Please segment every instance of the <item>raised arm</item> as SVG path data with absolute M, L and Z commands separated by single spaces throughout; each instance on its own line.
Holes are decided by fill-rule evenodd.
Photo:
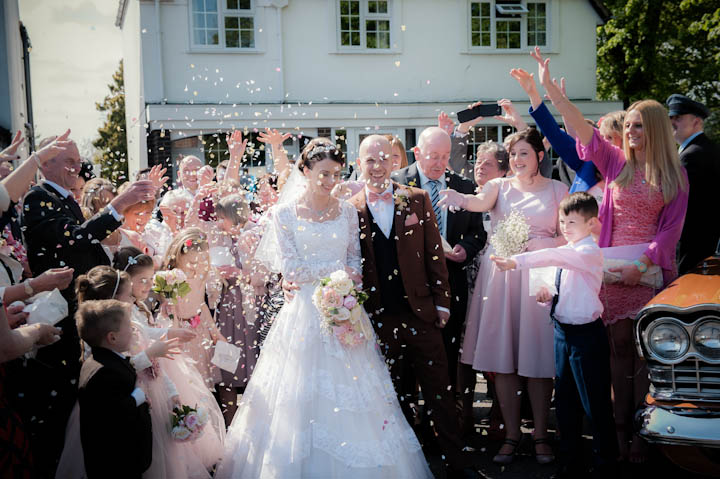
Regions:
M 271 147 L 274 169 L 278 175 L 282 175 L 289 170 L 291 166 L 288 159 L 287 154 L 283 146 L 284 141 L 291 137 L 291 133 L 281 134 L 278 130 L 266 128 L 266 132 L 260 132 L 257 140 Z
M 231 134 L 226 136 L 230 157 L 223 182 L 230 179 L 237 181 L 239 181 L 240 175 L 240 170 L 248 139 L 243 140 L 242 135 L 242 131 L 238 130 L 234 130 Z
M 549 67 L 550 59 L 544 59 L 540 53 L 540 49 L 536 47 L 531 55 L 538 63 L 538 72 L 541 84 L 545 89 L 549 98 L 557 110 L 561 113 L 567 127 L 575 131 L 577 136 L 584 145 L 588 145 L 592 139 L 594 128 L 586 122 L 583 115 L 579 109 L 563 95 L 560 86 L 556 81 L 550 79 L 550 74 Z

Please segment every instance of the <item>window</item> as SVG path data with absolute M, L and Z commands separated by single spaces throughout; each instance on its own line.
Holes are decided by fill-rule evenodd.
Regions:
M 256 49 L 255 28 L 255 20 L 253 6 L 253 0 L 192 0 L 192 38 L 193 46 L 200 47 L 236 49 Z
M 339 44 L 341 48 L 382 50 L 391 48 L 391 0 L 339 0 Z
M 548 46 L 548 24 L 549 0 L 542 1 L 514 0 L 500 0 L 496 1 L 469 1 L 469 42 L 471 49 L 521 50 L 533 46 Z
M 229 151 L 226 139 L 226 133 L 221 133 L 207 134 L 202 136 L 202 141 L 205 160 L 205 164 L 215 167 L 222 161 L 229 159 Z
M 547 21 L 546 4 L 538 2 L 528 2 L 527 5 L 528 10 L 527 19 L 527 46 L 545 46 L 547 43 Z
M 466 141 L 467 153 L 467 159 L 471 164 L 475 164 L 477 147 L 481 144 L 490 141 L 498 143 L 502 143 L 505 139 L 515 131 L 512 127 L 505 125 L 499 126 L 476 126 L 470 130 Z

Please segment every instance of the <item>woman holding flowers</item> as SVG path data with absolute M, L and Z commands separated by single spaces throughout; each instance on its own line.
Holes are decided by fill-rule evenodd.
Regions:
M 547 436 L 547 422 L 554 375 L 553 330 L 548 318 L 548 313 L 529 293 L 529 270 L 500 272 L 492 261 L 483 259 L 469 307 L 460 363 L 471 365 L 475 370 L 495 373 L 496 392 L 504 419 L 505 442 L 493 460 L 503 465 L 512 462 L 521 436 L 520 423 L 521 394 L 526 380 L 533 412 L 535 449 L 537 462 L 546 463 L 554 460 Z M 567 185 L 544 177 L 539 172 L 539 165 L 544 155 L 544 149 L 540 135 L 535 129 L 528 128 L 508 137 L 504 143 L 510 158 L 511 177 L 489 180 L 476 196 L 460 194 L 452 190 L 442 190 L 441 206 L 490 212 L 492 233 L 485 258 L 500 249 L 517 253 L 562 245 L 565 239 L 558 235 L 558 205 L 567 192 Z
M 215 478 L 331 477 L 356 478 L 432 478 L 418 441 L 400 409 L 386 365 L 377 349 L 374 333 L 361 304 L 364 297 L 358 286 L 361 269 L 358 217 L 355 207 L 330 195 L 332 189 L 339 182 L 344 161 L 343 153 L 329 140 L 318 137 L 307 144 L 286 186 L 281 201 L 267 213 L 269 218 L 256 258 L 298 286 L 293 298 L 282 307 L 264 343 L 262 351 L 226 437 L 225 452 Z

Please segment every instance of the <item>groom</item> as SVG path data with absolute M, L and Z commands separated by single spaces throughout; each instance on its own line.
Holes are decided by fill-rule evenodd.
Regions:
M 397 392 L 408 362 L 420 383 L 426 403 L 428 417 L 436 430 L 438 443 L 451 469 L 463 469 L 472 462 L 463 454 L 453 394 L 451 390 L 442 332 L 449 319 L 450 296 L 447 270 L 440 235 L 428 194 L 421 189 L 403 186 L 389 180 L 392 166 L 390 142 L 382 136 L 372 135 L 363 140 L 360 146 L 358 159 L 366 187 L 349 200 L 358 209 L 363 266 L 363 288 L 370 296 L 364 306 L 371 317 Z M 409 404 L 401 399 L 401 406 L 411 425 L 413 416 Z

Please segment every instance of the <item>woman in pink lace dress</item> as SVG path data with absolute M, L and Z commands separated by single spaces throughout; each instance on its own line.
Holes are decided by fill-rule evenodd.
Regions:
M 604 284 L 601 295 L 604 307 L 603 319 L 607 329 L 611 347 L 611 367 L 616 427 L 621 456 L 633 462 L 643 462 L 646 456 L 645 445 L 638 436 L 632 437 L 632 421 L 636 405 L 642 401 L 649 387 L 648 372 L 644 361 L 635 352 L 633 334 L 633 319 L 639 311 L 656 293 L 654 289 L 638 284 L 643 272 L 651 265 L 660 265 L 666 284 L 677 276 L 675 249 L 681 233 L 687 207 L 688 189 L 687 175 L 679 160 L 667 111 L 662 105 L 653 100 L 637 101 L 629 107 L 624 122 L 623 149 L 615 147 L 585 122 L 581 113 L 561 92 L 550 78 L 546 60 L 536 53 L 541 81 L 556 108 L 562 114 L 567 126 L 576 131 L 580 159 L 594 163 L 605 179 L 605 190 L 600 212 L 602 227 L 598 243 L 600 247 L 631 245 L 649 243 L 648 249 L 633 263 L 618 269 L 621 274 L 621 284 Z

